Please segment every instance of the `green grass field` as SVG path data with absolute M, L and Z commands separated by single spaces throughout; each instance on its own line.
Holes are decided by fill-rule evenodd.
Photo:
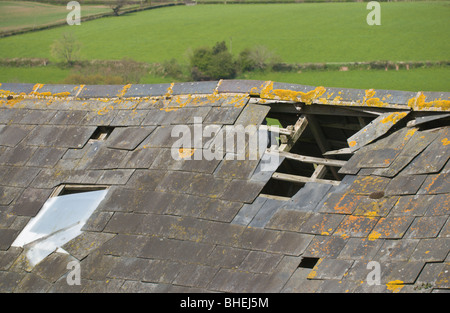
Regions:
M 82 44 L 82 59 L 121 59 L 125 57 L 151 63 L 176 58 L 180 63 L 187 64 L 186 51 L 204 45 L 212 46 L 215 42 L 224 40 L 235 55 L 247 47 L 264 44 L 278 54 L 284 62 L 293 63 L 318 62 L 347 62 L 380 60 L 401 61 L 450 60 L 450 1 L 434 2 L 381 2 L 381 26 L 369 26 L 366 22 L 367 11 L 365 3 L 327 3 L 224 5 L 177 6 L 128 14 L 117 17 L 109 17 L 83 23 L 79 26 L 66 26 L 8 37 L 0 39 L 0 58 L 29 57 L 51 58 L 49 45 L 64 32 L 73 32 Z M 382 86 L 386 89 L 425 90 L 450 90 L 448 79 L 450 72 L 449 67 L 420 69 L 405 71 L 354 71 L 344 72 L 334 71 L 294 73 L 253 73 L 247 77 L 251 79 L 266 79 L 296 83 L 361 88 Z M 144 82 L 153 81 L 157 78 L 144 77 Z M 0 80 L 7 76 L 0 74 Z
M 0 1 L 0 32 L 13 30 L 30 27 L 36 27 L 56 22 L 65 21 L 69 10 L 67 10 L 65 5 L 53 5 L 44 3 L 21 1 Z M 81 12 L 82 16 L 106 12 L 110 12 L 111 10 L 108 6 L 102 5 L 83 5 Z

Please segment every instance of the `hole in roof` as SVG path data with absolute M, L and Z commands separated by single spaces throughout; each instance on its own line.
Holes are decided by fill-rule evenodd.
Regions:
M 102 140 L 106 140 L 114 130 L 114 127 L 110 126 L 99 126 L 94 132 L 91 137 L 90 140 L 98 141 Z
M 68 242 L 82 233 L 81 229 L 85 224 L 88 219 L 105 197 L 108 191 L 107 187 L 92 186 L 91 190 L 87 185 L 82 189 L 77 186 L 60 186 L 55 191 L 51 197 L 47 200 L 37 215 L 31 219 L 13 243 L 12 246 L 25 248 L 26 253 L 29 263 L 33 266 L 37 264 L 47 256 L 55 251 L 66 253 L 61 247 Z
M 277 111 L 273 106 L 266 117 L 267 126 L 273 125 L 282 128 L 277 135 L 279 146 L 280 155 L 285 157 L 263 189 L 262 194 L 289 198 L 295 195 L 307 182 L 315 182 L 334 185 L 338 185 L 345 175 L 338 174 L 339 170 L 352 155 L 348 147 L 347 139 L 359 131 L 372 121 L 376 117 L 361 116 L 355 113 L 356 116 L 318 114 L 303 114 Z
M 320 258 L 310 257 L 302 257 L 301 261 L 298 267 L 300 268 L 304 268 L 313 269 L 315 265 L 316 265 Z

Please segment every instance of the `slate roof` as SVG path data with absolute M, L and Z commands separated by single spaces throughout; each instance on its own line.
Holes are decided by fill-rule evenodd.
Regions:
M 0 292 L 435 292 L 448 291 L 450 271 L 450 185 L 448 179 L 450 164 L 449 93 L 341 89 L 258 81 L 220 80 L 222 81 L 151 85 L 101 86 L 0 84 Z M 334 160 L 346 162 L 338 171 L 305 183 L 289 195 L 266 196 L 269 180 L 275 188 L 285 182 L 285 178 L 274 179 L 275 168 L 269 173 L 261 171 L 264 155 L 255 160 L 226 160 L 225 156 L 218 160 L 174 160 L 169 153 L 174 140 L 170 135 L 175 124 L 193 126 L 194 117 L 201 117 L 205 125 L 261 125 L 269 111 L 292 118 L 294 124 L 302 113 L 310 120 L 303 142 L 290 151 L 302 151 L 318 136 L 314 129 L 314 118 L 319 121 L 328 145 L 319 142 L 316 155 L 327 155 L 323 149 L 333 150 L 333 142 L 346 141 L 343 153 L 335 152 Z M 36 215 L 55 188 L 65 184 L 110 186 L 108 194 L 83 228 L 83 234 L 63 246 L 67 254 L 55 251 L 34 267 L 29 265 L 23 248 L 10 246 L 26 224 Z M 78 259 L 81 269 L 81 285 L 67 285 L 67 263 Z M 369 285 L 367 281 L 371 261 L 377 261 L 381 268 L 380 285 Z M 115 127 L 106 140 L 91 140 L 99 126 Z M 360 130 L 346 130 L 353 127 L 344 116 L 361 121 Z M 299 167 L 292 169 L 303 176 L 316 172 L 317 165 L 309 171 Z M 192 149 L 206 149 L 203 144 L 192 143 Z M 339 130 L 325 131 L 325 123 Z M 340 184 L 328 183 L 339 178 Z

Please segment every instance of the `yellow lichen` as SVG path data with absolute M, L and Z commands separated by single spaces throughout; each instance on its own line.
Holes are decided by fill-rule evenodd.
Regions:
M 323 259 L 324 258 L 320 258 L 317 263 L 316 263 L 314 267 L 308 275 L 307 278 L 310 279 L 314 279 L 317 274 L 317 270 L 318 266 L 322 263 Z
M 375 231 L 373 231 L 369 234 L 368 239 L 368 240 L 373 241 L 381 237 L 381 234 Z
M 284 89 L 273 89 L 273 83 L 271 80 L 261 91 L 260 97 L 266 99 L 280 100 L 289 101 L 303 102 L 306 104 L 310 104 L 321 96 L 326 92 L 325 88 L 321 86 L 315 88 L 315 89 L 305 93 L 304 92 L 288 90 Z
M 449 143 L 450 145 L 450 140 L 447 138 L 443 138 L 445 139 L 441 139 L 443 140 L 441 141 L 444 146 L 448 145 Z
M 195 150 L 196 149 L 185 149 L 181 148 L 178 150 L 179 156 L 181 159 L 188 158 L 189 158 L 194 154 Z
M 366 105 L 372 107 L 384 107 L 389 105 L 389 104 L 384 102 L 378 98 L 375 98 L 376 91 L 374 89 L 370 89 L 365 91 L 365 96 L 364 96 L 362 105 Z
M 395 112 L 391 114 L 390 114 L 386 117 L 381 120 L 381 123 L 385 124 L 386 123 L 390 123 L 395 124 L 400 120 L 405 117 L 408 113 L 409 112 Z
M 395 280 L 388 282 L 386 285 L 387 289 L 393 292 L 394 293 L 398 293 L 404 286 L 404 282 L 400 280 Z
M 124 97 L 124 96 L 128 90 L 132 85 L 131 84 L 127 84 L 127 86 L 126 84 L 118 94 L 117 96 L 120 98 Z
M 426 96 L 422 93 L 424 92 L 420 92 L 420 93 L 417 97 L 409 99 L 408 104 L 409 107 L 416 111 L 426 110 L 437 111 L 449 111 L 450 109 L 450 100 L 435 99 L 431 101 L 427 102 L 425 102 Z

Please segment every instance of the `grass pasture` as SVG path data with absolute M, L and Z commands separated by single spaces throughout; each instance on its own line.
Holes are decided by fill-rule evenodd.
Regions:
M 54 5 L 45 3 L 22 1 L 0 1 L 0 33 L 2 32 L 26 28 L 32 28 L 59 22 L 64 22 L 69 11 L 67 10 L 65 5 Z M 94 14 L 102 13 L 111 11 L 110 7 L 103 5 L 83 5 L 81 12 L 82 17 Z
M 316 3 L 203 5 L 170 7 L 126 14 L 118 17 L 108 17 L 84 22 L 79 26 L 65 26 L 17 35 L 0 39 L 0 58 L 47 58 L 51 60 L 50 45 L 65 32 L 72 32 L 82 44 L 81 57 L 85 59 L 95 59 L 106 60 L 128 58 L 143 62 L 154 63 L 174 58 L 183 64 L 187 64 L 186 52 L 201 46 L 211 46 L 224 39 L 234 55 L 248 47 L 264 45 L 279 55 L 284 62 L 291 63 L 349 62 L 383 60 L 396 61 L 441 61 L 450 59 L 450 1 L 433 1 L 429 2 L 381 2 L 381 26 L 369 26 L 366 22 L 367 11 L 365 3 Z M 417 90 L 450 90 L 448 79 L 450 72 L 449 67 L 415 69 L 408 71 L 315 71 L 299 73 L 250 73 L 240 78 L 257 79 L 266 79 L 296 83 L 355 88 L 375 88 Z M 158 78 L 147 76 L 142 82 L 155 82 Z M 8 79 L 8 75 L 0 73 L 0 80 Z M 19 75 L 15 80 L 29 80 Z

